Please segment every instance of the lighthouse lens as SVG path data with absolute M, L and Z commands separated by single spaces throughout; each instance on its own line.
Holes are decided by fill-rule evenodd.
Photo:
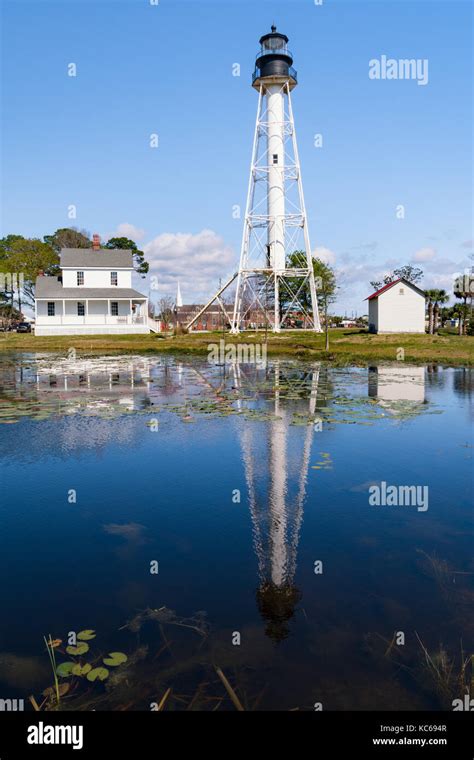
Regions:
M 262 49 L 269 51 L 286 50 L 286 44 L 283 38 L 278 36 L 270 37 L 265 40 L 262 45 Z

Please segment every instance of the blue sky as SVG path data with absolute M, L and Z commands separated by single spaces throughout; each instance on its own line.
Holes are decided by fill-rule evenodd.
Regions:
M 336 311 L 365 313 L 370 280 L 397 265 L 417 262 L 425 271 L 424 286 L 450 287 L 452 274 L 467 267 L 472 250 L 472 71 L 470 61 L 472 6 L 468 1 L 339 2 L 328 0 L 317 6 L 313 0 L 257 1 L 160 0 L 157 6 L 146 0 L 69 0 L 61 2 L 3 2 L 3 109 L 2 232 L 41 237 L 60 227 L 73 225 L 107 237 L 117 232 L 134 238 L 146 252 L 159 283 L 158 296 L 175 292 L 178 276 L 185 302 L 211 294 L 220 277 L 233 271 L 240 247 L 242 220 L 232 219 L 232 206 L 245 203 L 257 95 L 249 85 L 259 38 L 274 23 L 289 36 L 299 80 L 293 102 L 312 248 L 339 270 L 340 289 Z M 428 59 L 429 82 L 425 87 L 412 80 L 370 80 L 369 60 L 380 57 Z M 157 150 L 148 145 L 152 132 L 160 136 Z M 323 134 L 323 148 L 314 147 L 314 134 Z M 76 63 L 77 77 L 68 77 L 68 63 Z M 241 65 L 241 77 L 232 77 L 232 63 Z M 70 204 L 77 207 L 77 219 L 67 218 Z M 405 219 L 396 218 L 396 206 L 405 206 Z

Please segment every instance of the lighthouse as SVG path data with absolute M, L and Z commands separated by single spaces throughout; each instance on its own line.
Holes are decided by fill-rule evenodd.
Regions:
M 288 48 L 288 37 L 272 26 L 271 31 L 261 37 L 251 85 L 258 93 L 258 102 L 239 266 L 231 327 L 232 333 L 238 333 L 247 326 L 264 326 L 276 332 L 286 328 L 300 328 L 321 331 L 315 282 L 290 92 L 297 86 L 297 74 L 293 66 L 293 57 Z
M 278 333 L 283 329 L 307 329 L 321 332 L 316 288 L 291 99 L 291 93 L 297 85 L 297 73 L 293 66 L 293 57 L 288 48 L 288 37 L 272 26 L 271 31 L 261 37 L 251 84 L 258 94 L 257 114 L 254 133 L 243 233 L 238 268 L 205 305 L 197 311 L 187 325 L 189 331 L 214 302 L 218 303 L 233 334 L 246 329 L 268 329 Z M 231 285 L 236 288 L 233 303 L 228 311 L 221 296 Z

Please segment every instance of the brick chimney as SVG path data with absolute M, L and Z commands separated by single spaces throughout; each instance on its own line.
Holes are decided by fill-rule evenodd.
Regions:
M 100 250 L 100 236 L 96 233 L 94 233 L 93 236 L 93 241 L 92 246 L 93 250 L 97 251 Z

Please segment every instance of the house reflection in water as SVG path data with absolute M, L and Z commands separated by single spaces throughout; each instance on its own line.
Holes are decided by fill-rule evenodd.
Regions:
M 130 357 L 129 361 L 124 359 L 58 360 L 51 362 L 39 362 L 35 368 L 35 381 L 39 399 L 43 393 L 54 391 L 65 403 L 64 413 L 74 414 L 79 408 L 83 411 L 96 411 L 99 406 L 102 411 L 113 410 L 134 411 L 148 405 L 152 370 L 149 359 Z
M 401 365 L 371 366 L 368 371 L 368 396 L 377 399 L 381 405 L 389 410 L 396 402 L 406 402 L 410 405 L 416 406 L 425 403 L 425 367 Z
M 256 595 L 259 610 L 266 623 L 266 634 L 276 642 L 288 637 L 289 624 L 301 595 L 295 584 L 297 553 L 306 494 L 306 484 L 315 422 L 302 426 L 290 425 L 294 413 L 315 416 L 320 368 L 318 364 L 302 371 L 280 366 L 278 361 L 272 366 L 273 395 L 269 403 L 268 383 L 265 395 L 257 389 L 262 386 L 255 370 L 255 412 L 261 411 L 268 417 L 257 424 L 245 422 L 239 432 L 252 522 L 254 546 L 258 561 L 259 585 Z M 249 378 L 245 376 L 245 368 L 234 365 L 234 386 L 240 390 L 248 385 Z

